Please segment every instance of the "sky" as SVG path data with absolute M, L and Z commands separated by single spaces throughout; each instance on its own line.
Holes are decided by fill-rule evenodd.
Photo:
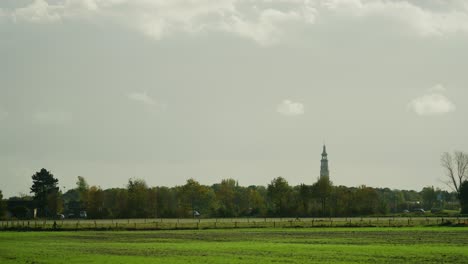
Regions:
M 193 178 L 208 186 L 229 177 L 238 180 L 240 185 L 267 185 L 274 177 L 283 176 L 293 185 L 314 183 L 319 175 L 322 144 L 326 143 L 329 156 L 330 178 L 335 185 L 384 187 L 419 190 L 426 186 L 446 188 L 439 158 L 443 152 L 468 151 L 468 102 L 468 2 L 463 0 L 149 0 L 1 0 L 0 8 L 0 189 L 6 197 L 29 193 L 32 175 L 44 167 L 58 178 L 63 191 L 74 188 L 77 176 L 84 176 L 89 184 L 105 188 L 126 186 L 129 178 L 142 178 L 151 186 L 175 186 Z

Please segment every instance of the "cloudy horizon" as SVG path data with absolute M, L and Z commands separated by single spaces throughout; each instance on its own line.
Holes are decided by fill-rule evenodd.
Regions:
M 129 178 L 142 178 L 151 186 L 181 186 L 189 177 L 208 185 L 233 177 L 242 185 L 266 185 L 275 177 L 282 176 L 292 184 L 312 184 L 319 176 L 321 145 L 326 143 L 330 161 L 330 176 L 335 185 L 383 187 L 420 190 L 427 185 L 447 189 L 442 182 L 444 175 L 439 161 L 442 152 L 468 151 L 466 114 L 468 51 L 468 2 L 460 0 L 372 0 L 171 0 L 4 0 L 0 4 L 0 165 L 3 169 L 0 188 L 6 197 L 28 192 L 32 175 L 43 167 L 51 171 L 66 190 L 74 187 L 77 176 L 84 176 L 90 184 L 104 188 L 125 186 Z

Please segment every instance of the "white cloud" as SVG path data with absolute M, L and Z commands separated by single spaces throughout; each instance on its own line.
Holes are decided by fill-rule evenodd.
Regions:
M 388 20 L 400 23 L 417 34 L 423 36 L 438 36 L 462 32 L 468 33 L 468 10 L 466 6 L 457 1 L 446 1 L 428 0 L 419 2 L 398 0 L 389 1 L 381 0 L 325 0 L 320 2 L 329 10 L 341 16 L 349 16 L 357 18 L 371 18 L 377 20 Z
M 60 14 L 63 9 L 63 7 L 59 5 L 53 6 L 49 5 L 47 1 L 43 0 L 36 0 L 29 5 L 25 7 L 18 8 L 10 15 L 14 21 L 20 21 L 22 20 L 32 22 L 54 22 L 60 20 L 61 16 Z
M 70 123 L 72 120 L 72 116 L 71 114 L 67 112 L 53 111 L 40 111 L 33 114 L 33 122 L 37 124 L 48 125 L 61 125 Z
M 151 38 L 158 40 L 169 35 L 179 32 L 192 34 L 209 31 L 214 32 L 226 32 L 251 39 L 262 45 L 274 44 L 281 38 L 283 33 L 287 31 L 284 27 L 289 23 L 295 23 L 310 24 L 315 22 L 316 11 L 308 1 L 277 1 L 284 7 L 282 10 L 272 7 L 273 4 L 266 0 L 255 0 L 251 1 L 239 0 L 173 0 L 169 1 L 163 0 L 57 0 L 52 3 L 44 0 L 37 0 L 26 6 L 15 9 L 9 15 L 14 21 L 37 22 L 55 22 L 67 19 L 76 20 L 91 19 L 96 22 L 112 22 L 138 31 Z
M 148 111 L 155 114 L 158 113 L 167 109 L 167 105 L 162 103 L 160 103 L 155 100 L 145 92 L 141 93 L 135 92 L 136 93 L 131 93 L 126 96 L 131 100 L 142 104 L 145 105 Z
M 7 14 L 15 21 L 38 22 L 57 22 L 63 20 L 91 20 L 95 23 L 112 23 L 136 30 L 149 37 L 158 40 L 172 34 L 178 33 L 195 34 L 199 32 L 225 32 L 253 40 L 261 45 L 269 45 L 279 42 L 292 34 L 291 26 L 308 26 L 320 21 L 322 25 L 331 22 L 329 18 L 368 19 L 372 21 L 389 21 L 400 26 L 404 30 L 410 29 L 414 33 L 423 36 L 438 36 L 459 33 L 468 33 L 468 6 L 465 1 L 457 0 L 448 1 L 430 0 L 423 1 L 385 0 L 216 0 L 58 0 L 53 1 L 35 0 L 28 5 L 11 10 Z
M 446 91 L 446 88 L 441 84 L 436 84 L 438 85 L 434 85 L 431 89 L 430 87 L 429 92 L 441 93 Z
M 144 93 L 131 93 L 127 95 L 129 99 L 142 103 L 146 105 L 155 105 L 156 103 L 154 99 L 149 96 L 146 92 L 142 92 Z
M 282 39 L 284 33 L 283 27 L 289 23 L 299 23 L 304 22 L 305 15 L 294 11 L 283 12 L 275 9 L 264 9 L 266 10 L 259 11 L 257 21 L 249 21 L 242 17 L 234 15 L 230 20 L 223 25 L 226 31 L 235 33 L 241 36 L 253 39 L 253 40 L 262 45 L 268 45 L 276 43 Z M 315 21 L 314 10 L 308 10 L 307 18 L 306 23 L 314 23 Z
M 288 116 L 296 116 L 301 115 L 305 113 L 305 107 L 302 103 L 296 102 L 286 99 L 281 102 L 277 107 L 277 112 L 283 115 Z
M 429 90 L 430 93 L 414 99 L 409 103 L 408 107 L 418 115 L 423 116 L 439 115 L 444 114 L 455 111 L 456 107 L 454 103 L 450 101 L 447 97 L 440 93 L 446 90 L 442 85 L 437 85 L 430 89 Z

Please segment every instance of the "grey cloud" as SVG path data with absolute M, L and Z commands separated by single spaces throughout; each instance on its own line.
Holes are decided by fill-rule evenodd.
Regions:
M 368 18 L 373 20 L 390 19 L 411 29 L 417 34 L 423 36 L 437 36 L 462 32 L 468 34 L 468 9 L 466 5 L 456 1 L 452 1 L 437 5 L 425 5 L 420 2 L 414 1 L 352 0 L 272 1 L 256 0 L 252 1 L 232 0 L 213 1 L 203 0 L 194 1 L 184 0 L 167 1 L 123 0 L 116 1 L 102 0 L 82 0 L 49 2 L 44 0 L 36 0 L 26 6 L 18 7 L 9 12 L 10 17 L 15 21 L 38 22 L 57 22 L 64 19 L 77 20 L 90 20 L 96 23 L 110 21 L 138 31 L 151 38 L 158 40 L 166 36 L 181 32 L 192 34 L 209 31 L 216 32 L 227 32 L 245 38 L 251 39 L 261 45 L 268 45 L 276 43 L 291 36 L 289 32 L 292 24 L 305 26 L 315 24 L 317 20 L 326 21 L 329 15 L 359 19 Z M 438 8 L 438 6 L 451 6 L 455 8 Z
M 67 188 L 73 187 L 77 175 L 84 175 L 90 183 L 104 186 L 124 186 L 129 177 L 143 177 L 153 185 L 181 185 L 187 178 L 200 176 L 203 184 L 219 182 L 223 177 L 233 177 L 245 184 L 265 184 L 274 177 L 282 175 L 292 183 L 312 183 L 318 174 L 322 139 L 329 145 L 333 183 L 352 186 L 363 184 L 382 187 L 419 189 L 427 185 L 437 186 L 441 173 L 438 159 L 441 152 L 457 149 L 468 150 L 466 117 L 468 113 L 462 99 L 467 98 L 468 36 L 463 28 L 466 1 L 323 1 L 283 0 L 207 1 L 49 0 L 45 11 L 37 12 L 33 21 L 16 12 L 16 22 L 11 18 L 15 11 L 29 6 L 34 0 L 0 0 L 4 16 L 0 23 L 0 108 L 10 115 L 0 123 L 0 166 L 5 169 L 0 185 L 6 196 L 29 189 L 31 173 L 43 167 L 52 170 Z M 423 119 L 408 104 L 417 98 L 418 112 L 441 112 Z M 445 85 L 423 90 L 439 82 Z

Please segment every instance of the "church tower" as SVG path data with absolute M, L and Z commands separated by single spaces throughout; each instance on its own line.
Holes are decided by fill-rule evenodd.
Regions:
M 321 162 L 320 177 L 320 178 L 324 178 L 325 177 L 329 178 L 328 157 L 327 159 L 327 156 L 326 147 L 324 144 L 323 149 Z

